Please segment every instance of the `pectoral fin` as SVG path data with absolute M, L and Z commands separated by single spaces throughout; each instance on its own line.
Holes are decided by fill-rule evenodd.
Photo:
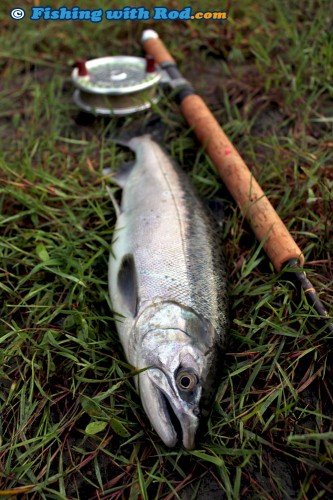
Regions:
M 135 317 L 137 313 L 138 297 L 138 291 L 136 271 L 133 255 L 127 254 L 122 259 L 118 273 L 117 279 L 118 291 L 121 297 L 123 304 L 130 314 Z

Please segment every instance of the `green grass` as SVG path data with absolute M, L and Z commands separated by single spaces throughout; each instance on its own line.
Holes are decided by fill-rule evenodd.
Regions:
M 7 7 L 1 6 L 0 169 L 0 496 L 21 488 L 21 497 L 34 499 L 209 498 L 216 489 L 227 499 L 248 498 L 330 498 L 333 494 L 332 460 L 333 432 L 332 341 L 303 297 L 297 294 L 287 275 L 277 276 L 204 153 L 167 95 L 153 111 L 125 119 L 80 121 L 71 98 L 70 68 L 76 58 L 121 54 L 141 55 L 140 34 L 145 27 L 157 28 L 184 73 L 199 90 L 265 190 L 306 256 L 308 274 L 329 311 L 333 308 L 332 170 L 333 152 L 332 22 L 329 0 L 309 1 L 305 11 L 295 2 L 244 0 L 240 8 L 209 1 L 211 10 L 229 9 L 229 19 L 222 27 L 214 22 L 118 23 L 70 23 L 44 22 L 10 21 Z M 107 194 L 104 167 L 116 168 L 125 155 L 108 139 L 120 133 L 146 129 L 157 115 L 164 125 L 164 142 L 171 154 L 187 172 L 203 197 L 225 199 L 225 251 L 229 268 L 232 322 L 227 352 L 215 403 L 197 450 L 166 449 L 151 428 L 135 392 L 131 367 L 126 364 L 115 329 L 107 286 L 107 267 L 115 216 Z M 101 1 L 97 8 L 117 8 L 121 3 Z M 185 1 L 164 2 L 176 9 L 189 3 Z M 207 2 L 192 2 L 193 8 L 207 6 Z M 20 2 L 28 11 L 35 2 Z

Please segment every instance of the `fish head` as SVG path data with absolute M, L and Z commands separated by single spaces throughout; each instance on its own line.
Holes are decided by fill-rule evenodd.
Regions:
M 192 450 L 195 446 L 195 438 L 200 423 L 202 397 L 210 383 L 210 374 L 212 370 L 213 358 L 213 350 L 197 335 L 193 315 L 187 323 L 183 321 L 181 330 L 178 322 L 171 322 L 168 327 L 163 325 L 166 321 L 156 323 L 157 328 L 149 328 L 141 338 L 139 355 L 137 359 L 137 366 L 142 370 L 136 380 L 144 409 L 157 433 L 165 444 L 170 447 L 175 446 L 178 440 L 182 441 L 184 447 Z M 198 320 L 202 327 L 202 320 Z

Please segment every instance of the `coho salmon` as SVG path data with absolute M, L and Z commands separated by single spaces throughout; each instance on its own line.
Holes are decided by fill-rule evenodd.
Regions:
M 127 360 L 140 372 L 136 377 L 136 384 L 144 409 L 157 433 L 167 446 L 174 447 L 179 439 L 187 449 L 195 448 L 195 439 L 201 417 L 207 416 L 216 390 L 217 376 L 221 371 L 220 356 L 224 343 L 228 322 L 228 308 L 226 272 L 222 249 L 219 226 L 195 191 L 187 176 L 158 144 L 147 135 L 130 139 L 128 145 L 136 154 L 135 164 L 122 169 L 115 176 L 115 181 L 123 189 L 120 207 L 113 198 L 116 209 L 117 218 L 109 264 L 109 288 L 113 309 L 118 315 L 116 325 Z

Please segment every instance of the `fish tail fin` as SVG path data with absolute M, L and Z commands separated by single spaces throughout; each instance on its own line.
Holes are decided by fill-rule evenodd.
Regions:
M 110 168 L 104 168 L 103 171 L 104 175 L 112 174 L 112 179 L 119 187 L 124 188 L 125 185 L 129 176 L 136 164 L 137 158 L 132 161 L 124 162 L 123 164 L 119 165 L 114 173 L 112 173 Z M 154 142 L 150 134 L 144 134 L 146 135 L 136 136 L 129 139 L 120 138 L 110 139 L 113 143 L 129 149 L 137 155 L 139 151 L 140 146 L 144 141 L 149 142 Z

